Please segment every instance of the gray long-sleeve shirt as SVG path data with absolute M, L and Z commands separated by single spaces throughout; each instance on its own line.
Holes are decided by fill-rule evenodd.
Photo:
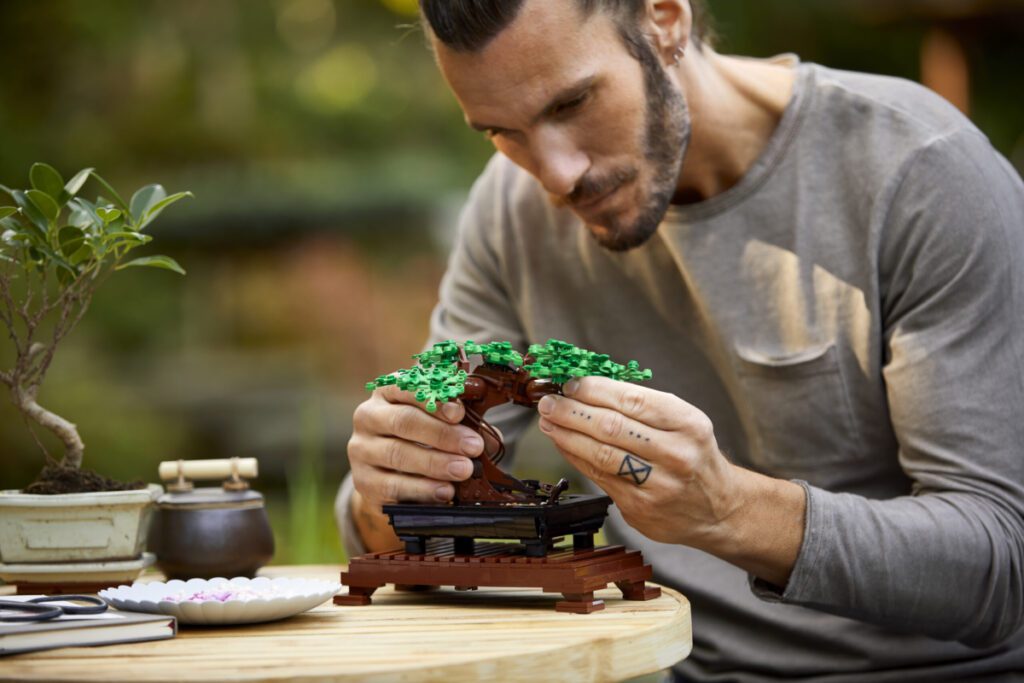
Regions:
M 933 680 L 983 677 L 1012 680 L 1024 669 L 1024 343 L 1024 188 L 1019 177 L 970 123 L 938 97 L 906 81 L 848 73 L 807 64 L 799 66 L 796 92 L 766 150 L 738 186 L 703 203 L 673 208 L 649 244 L 618 254 L 600 248 L 570 211 L 553 207 L 535 179 L 497 155 L 472 190 L 432 322 L 432 339 L 510 340 L 518 347 L 556 337 L 621 358 L 634 358 L 654 370 L 654 387 L 683 397 L 711 417 L 721 449 L 738 465 L 805 484 L 808 500 L 805 536 L 791 579 L 781 595 L 709 554 L 648 540 L 613 514 L 609 532 L 645 554 L 659 581 L 681 589 L 693 605 L 694 651 L 678 669 L 694 680 Z M 498 425 L 514 436 L 529 417 L 520 415 Z

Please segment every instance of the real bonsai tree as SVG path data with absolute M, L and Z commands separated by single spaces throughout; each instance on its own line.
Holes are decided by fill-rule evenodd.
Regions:
M 484 453 L 474 461 L 474 473 L 471 478 L 455 485 L 455 504 L 525 504 L 554 503 L 569 484 L 564 481 L 554 486 L 531 481 L 520 481 L 496 467 L 505 451 L 501 436 L 483 417 L 490 408 L 509 402 L 534 408 L 544 395 L 560 392 L 563 384 L 576 377 L 601 376 L 624 381 L 643 381 L 652 378 L 651 370 L 641 370 L 635 360 L 623 365 L 612 361 L 608 355 L 595 353 L 552 338 L 544 344 L 531 344 L 525 356 L 515 350 L 509 342 L 497 341 L 485 344 L 468 341 L 461 345 L 451 340 L 436 344 L 430 349 L 413 357 L 420 363 L 416 366 L 379 377 L 365 386 L 368 390 L 391 385 L 413 393 L 429 412 L 436 412 L 439 402 L 461 400 L 465 408 L 463 423 L 481 434 L 487 446 Z M 483 362 L 471 368 L 468 356 L 479 356 Z
M 131 267 L 161 268 L 184 274 L 180 265 L 168 256 L 146 256 L 128 259 L 129 253 L 153 240 L 143 232 L 168 206 L 192 194 L 186 191 L 168 195 L 161 185 L 148 185 L 135 192 L 128 203 L 93 169 L 83 169 L 66 182 L 50 165 L 35 163 L 30 170 L 31 189 L 21 190 L 0 186 L 14 204 L 0 207 L 0 322 L 14 348 L 11 367 L 0 366 L 0 384 L 5 385 L 48 461 L 40 481 L 57 472 L 81 470 L 84 446 L 75 424 L 39 405 L 39 391 L 59 344 L 82 319 L 98 287 L 115 271 Z M 31 425 L 47 429 L 62 442 L 65 451 L 59 462 L 52 458 Z M 101 189 L 102 194 L 94 203 L 77 195 L 91 178 Z

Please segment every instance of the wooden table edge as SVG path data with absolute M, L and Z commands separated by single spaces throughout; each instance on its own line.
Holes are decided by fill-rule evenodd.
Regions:
M 340 671 L 326 663 L 322 666 L 308 662 L 304 667 L 278 672 L 251 670 L 239 671 L 233 676 L 220 675 L 219 671 L 208 677 L 197 676 L 195 671 L 168 671 L 166 676 L 139 676 L 130 662 L 134 657 L 124 658 L 124 672 L 105 667 L 101 676 L 85 679 L 81 670 L 74 678 L 46 671 L 46 655 L 50 654 L 61 660 L 80 655 L 87 666 L 105 658 L 102 651 L 116 645 L 94 648 L 66 648 L 44 652 L 0 657 L 0 681 L 51 681 L 98 680 L 128 683 L 174 681 L 197 683 L 204 681 L 244 681 L 248 683 L 275 683 L 287 681 L 365 681 L 370 682 L 431 680 L 448 682 L 488 680 L 536 682 L 554 680 L 589 681 L 618 681 L 666 669 L 688 656 L 692 649 L 690 602 L 677 591 L 662 586 L 663 597 L 672 597 L 677 607 L 665 623 L 654 624 L 623 637 L 601 637 L 596 642 L 598 647 L 554 643 L 550 646 L 484 659 L 472 659 L 433 666 L 420 678 L 415 662 L 405 666 L 397 665 L 384 670 L 377 667 L 366 667 Z M 337 576 L 340 566 L 268 567 L 268 575 L 296 574 L 321 576 L 328 572 Z M 551 666 L 553 660 L 569 666 L 566 675 L 559 678 Z M 328 602 L 315 609 L 373 610 L 375 606 L 338 608 Z M 562 615 L 584 623 L 597 615 Z M 139 649 L 138 656 L 145 658 L 146 642 L 130 646 Z M 7 666 L 20 661 L 28 666 Z M 645 603 L 626 603 L 636 605 L 640 611 Z

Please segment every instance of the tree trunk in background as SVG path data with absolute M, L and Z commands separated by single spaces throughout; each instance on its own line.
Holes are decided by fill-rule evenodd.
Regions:
M 15 403 L 21 412 L 30 419 L 55 434 L 65 446 L 65 452 L 60 465 L 64 467 L 80 468 L 84 453 L 84 445 L 78 432 L 76 425 L 40 406 L 35 400 L 36 394 L 35 390 L 24 391 L 16 387 L 13 391 Z

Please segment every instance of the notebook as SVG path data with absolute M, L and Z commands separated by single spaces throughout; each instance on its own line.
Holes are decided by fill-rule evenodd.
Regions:
M 42 622 L 20 623 L 0 623 L 0 656 L 65 647 L 137 642 L 172 638 L 177 632 L 176 619 L 171 616 L 109 610 L 98 615 L 65 616 Z M 12 599 L 12 595 L 2 599 Z

